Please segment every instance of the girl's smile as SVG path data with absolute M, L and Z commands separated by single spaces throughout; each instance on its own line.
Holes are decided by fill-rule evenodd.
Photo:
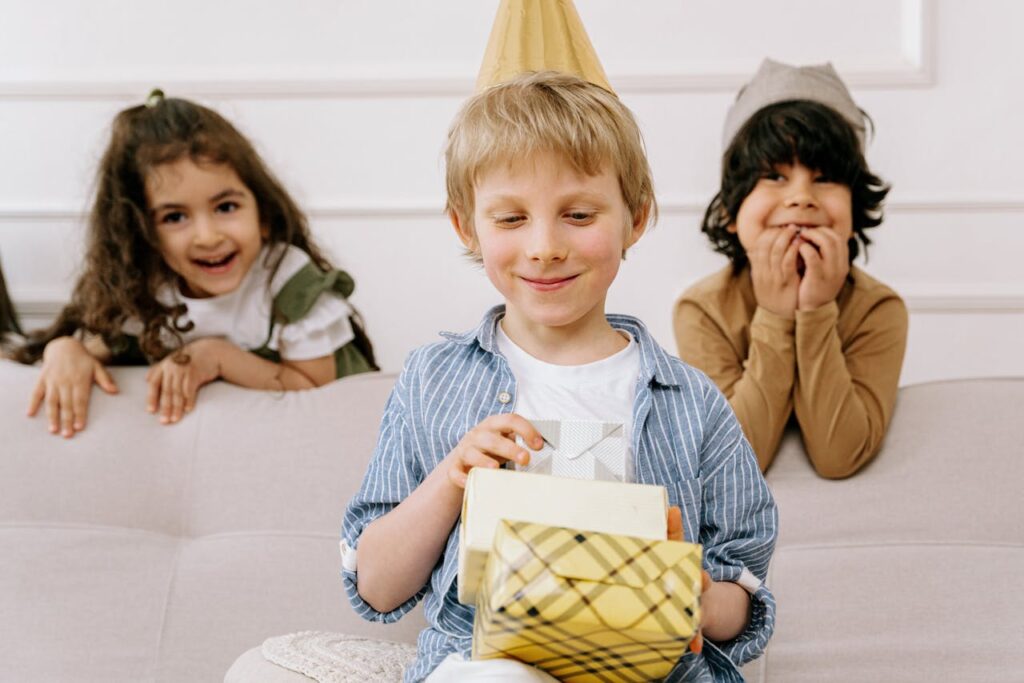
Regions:
M 180 277 L 182 293 L 194 299 L 227 294 L 237 289 L 261 251 L 262 239 L 257 204 L 251 192 L 238 177 L 234 170 L 227 164 L 197 163 L 188 157 L 159 166 L 146 177 L 147 202 L 154 222 L 162 256 L 168 267 Z

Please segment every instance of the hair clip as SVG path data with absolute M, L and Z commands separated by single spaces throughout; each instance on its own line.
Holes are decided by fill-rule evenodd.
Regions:
M 145 102 L 145 106 L 148 108 L 153 108 L 159 104 L 164 98 L 164 92 L 158 88 L 154 88 L 148 96 Z

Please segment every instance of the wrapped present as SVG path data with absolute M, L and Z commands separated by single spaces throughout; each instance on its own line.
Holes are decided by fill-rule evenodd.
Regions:
M 530 462 L 524 466 L 516 466 L 516 470 L 580 479 L 601 480 L 625 482 L 633 479 L 632 464 L 622 423 L 576 420 L 533 420 L 532 424 L 540 433 L 544 440 L 543 447 L 531 455 Z
M 563 682 L 636 682 L 662 679 L 669 673 L 698 631 L 700 622 L 701 546 L 677 541 L 659 541 L 520 522 L 505 521 L 500 525 L 477 600 L 472 650 L 474 659 L 513 658 L 536 666 Z
M 579 480 L 497 469 L 473 468 L 469 474 L 464 495 L 459 544 L 458 597 L 461 603 L 472 605 L 476 603 L 476 595 L 500 520 L 507 519 L 578 528 L 650 539 L 665 539 L 667 535 L 667 494 L 664 487 L 648 485 Z

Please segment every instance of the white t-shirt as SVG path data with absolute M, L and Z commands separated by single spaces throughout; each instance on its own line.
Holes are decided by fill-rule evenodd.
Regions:
M 265 246 L 236 290 L 223 295 L 205 298 L 193 298 L 183 295 L 177 286 L 167 284 L 157 294 L 158 301 L 166 305 L 186 304 L 187 312 L 180 320 L 194 322 L 194 328 L 182 334 L 184 343 L 207 337 L 222 337 L 247 350 L 257 350 L 268 340 L 273 300 L 289 280 L 310 261 L 309 255 L 293 245 L 277 245 L 274 250 L 286 249 L 278 271 L 272 277 L 266 258 L 271 247 Z M 279 352 L 282 358 L 292 360 L 307 360 L 331 355 L 354 338 L 350 317 L 354 311 L 343 297 L 329 293 L 320 296 L 306 315 L 297 321 L 275 327 L 268 344 L 269 348 Z M 125 332 L 139 334 L 141 326 L 136 321 L 134 330 L 126 323 Z M 271 256 L 270 267 L 275 259 Z
M 505 357 L 516 380 L 514 411 L 529 420 L 583 420 L 622 423 L 625 443 L 632 444 L 633 407 L 640 370 L 639 346 L 631 336 L 626 347 L 612 356 L 593 362 L 580 365 L 555 365 L 535 358 L 515 344 L 506 334 L 499 323 L 496 336 L 498 351 Z M 625 469 L 628 481 L 632 479 L 632 447 L 627 447 Z

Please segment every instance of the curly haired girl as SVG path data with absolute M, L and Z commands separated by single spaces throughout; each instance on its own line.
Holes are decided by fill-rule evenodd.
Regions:
M 165 424 L 175 423 L 194 407 L 199 388 L 219 378 L 244 387 L 284 391 L 316 387 L 342 376 L 376 369 L 372 348 L 348 299 L 354 287 L 351 277 L 333 268 L 312 240 L 306 218 L 245 137 L 218 113 L 185 99 L 166 98 L 156 89 L 145 104 L 125 109 L 114 118 L 111 137 L 98 169 L 96 194 L 89 219 L 85 263 L 70 303 L 50 328 L 33 334 L 15 356 L 23 362 L 43 361 L 40 377 L 31 395 L 28 414 L 33 417 L 44 403 L 51 431 L 69 437 L 84 428 L 92 383 L 111 394 L 118 390 L 105 364 L 149 362 L 147 408 Z

